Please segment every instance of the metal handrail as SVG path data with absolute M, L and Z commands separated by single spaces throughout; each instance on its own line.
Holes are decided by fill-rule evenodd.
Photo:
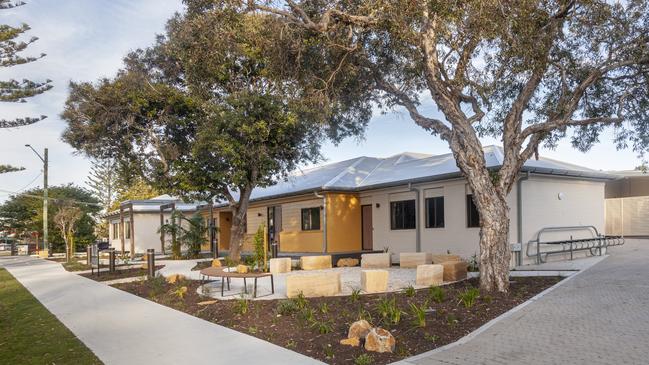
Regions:
M 586 225 L 582 226 L 562 226 L 544 227 L 537 232 L 535 239 L 528 241 L 526 252 L 527 257 L 536 257 L 537 264 L 544 263 L 542 254 L 546 257 L 551 254 L 564 253 L 570 253 L 570 258 L 572 261 L 574 251 L 589 250 L 592 256 L 597 254 L 601 256 L 603 247 L 622 245 L 624 244 L 624 238 L 621 236 L 605 236 L 599 233 L 596 227 L 591 225 Z M 551 232 L 554 231 L 591 231 L 592 238 L 573 239 L 572 234 L 568 240 L 546 241 L 541 241 L 541 237 L 543 233 Z M 561 245 L 561 250 L 556 250 L 541 252 L 541 244 L 557 245 Z M 530 254 L 530 247 L 536 246 L 536 252 Z

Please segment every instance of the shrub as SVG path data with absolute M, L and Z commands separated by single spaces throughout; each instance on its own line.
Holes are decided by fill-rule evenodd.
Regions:
M 258 271 L 266 271 L 265 249 L 264 244 L 264 231 L 265 233 L 264 224 L 260 225 L 255 234 L 253 239 L 254 249 L 253 258 L 254 264 Z
M 157 275 L 153 277 L 148 279 L 145 283 L 146 287 L 147 285 L 150 290 L 150 294 L 149 292 L 151 298 L 154 298 L 164 293 L 166 281 L 164 277 L 160 275 Z
M 419 306 L 414 303 L 410 303 L 411 312 L 409 313 L 412 315 L 413 319 L 413 325 L 416 327 L 422 328 L 426 326 L 426 317 L 425 319 L 427 303 L 425 303 L 421 306 Z
M 415 288 L 411 285 L 404 289 L 404 292 L 407 297 L 413 297 L 416 295 L 416 291 Z
M 387 320 L 391 323 L 397 325 L 400 321 L 402 312 L 398 307 L 394 298 L 392 299 L 382 298 L 377 305 L 377 311 L 382 318 Z
M 475 288 L 471 288 L 466 290 L 462 293 L 459 295 L 460 301 L 464 304 L 465 308 L 469 308 L 473 306 L 475 303 L 480 294 L 479 289 Z
M 188 289 L 187 286 L 180 286 L 182 287 L 178 287 L 173 293 L 178 299 L 182 300 L 187 292 Z
M 372 356 L 368 354 L 364 353 L 354 358 L 354 364 L 357 365 L 368 365 L 372 364 L 374 360 Z
M 479 262 L 477 256 L 477 254 L 473 254 L 475 255 L 471 256 L 468 262 L 468 265 L 467 270 L 470 272 L 478 272 L 479 270 Z
M 237 314 L 242 315 L 246 314 L 249 310 L 249 301 L 245 299 L 241 298 L 242 299 L 236 299 L 236 301 L 234 307 L 234 312 Z
M 443 288 L 435 286 L 429 288 L 429 298 L 433 301 L 437 303 L 442 303 L 445 299 L 445 292 Z
M 297 312 L 299 309 L 295 302 L 292 300 L 283 300 L 279 301 L 276 308 L 276 312 L 281 315 L 290 315 Z

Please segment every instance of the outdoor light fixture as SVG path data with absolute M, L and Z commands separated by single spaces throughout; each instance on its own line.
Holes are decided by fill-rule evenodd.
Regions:
M 376 203 L 376 208 L 380 208 L 380 203 Z

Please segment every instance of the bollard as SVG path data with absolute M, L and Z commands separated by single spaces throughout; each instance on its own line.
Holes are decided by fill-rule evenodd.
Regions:
M 277 258 L 278 256 L 278 244 L 276 241 L 271 244 L 271 254 L 272 258 Z
M 86 251 L 87 255 L 87 265 L 89 266 L 91 265 L 92 253 L 92 246 L 90 243 L 87 247 Z
M 148 274 L 147 274 L 149 278 L 153 278 L 155 275 L 155 262 L 154 249 L 147 249 L 147 256 Z
M 115 254 L 115 250 L 114 248 L 110 248 L 109 251 L 109 272 L 115 272 L 115 258 L 116 258 Z

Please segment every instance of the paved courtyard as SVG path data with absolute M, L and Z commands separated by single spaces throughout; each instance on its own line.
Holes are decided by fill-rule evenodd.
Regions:
M 498 322 L 466 343 L 412 358 L 401 363 L 423 365 L 434 364 L 649 364 L 649 274 L 649 240 L 627 239 L 625 246 L 612 248 L 610 256 L 595 266 L 572 278 L 556 289 L 507 318 Z

